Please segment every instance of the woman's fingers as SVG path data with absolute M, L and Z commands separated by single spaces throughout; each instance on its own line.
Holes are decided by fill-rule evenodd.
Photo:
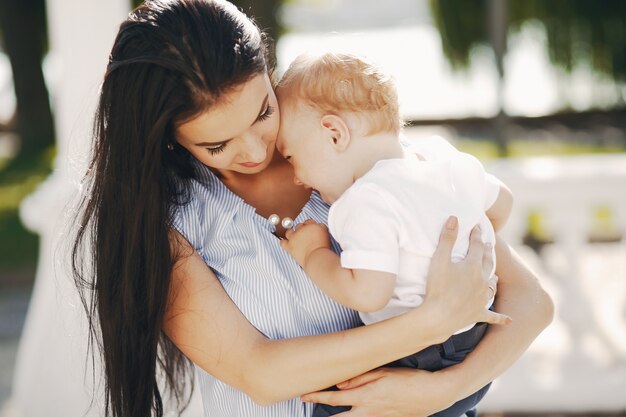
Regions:
M 433 259 L 439 259 L 445 262 L 449 262 L 451 256 L 452 250 L 456 241 L 458 232 L 458 218 L 454 216 L 450 216 L 446 222 L 442 231 L 440 235 L 439 243 L 435 252 L 433 255 Z
M 499 313 L 488 310 L 485 311 L 484 319 L 480 321 L 486 322 L 490 324 L 505 325 L 512 323 L 512 317 Z
M 485 279 L 490 280 L 492 276 L 495 262 L 494 251 L 492 246 L 489 242 L 488 244 L 486 244 L 483 252 L 482 265 L 482 274 Z M 493 291 L 495 296 L 495 281 L 493 284 Z
M 346 389 L 352 389 L 361 386 L 379 379 L 383 376 L 383 370 L 374 370 L 355 377 L 338 384 L 337 385 L 338 388 L 343 390 Z
M 467 254 L 466 259 L 470 262 L 478 264 L 478 263 L 483 261 L 483 257 L 485 250 L 485 246 L 482 240 L 481 231 L 480 227 L 477 224 L 472 230 L 470 236 L 470 240 Z
M 355 402 L 355 396 L 354 391 L 350 390 L 346 390 L 344 391 L 320 391 L 306 394 L 301 396 L 301 400 L 307 402 L 321 403 L 333 406 L 352 406 Z

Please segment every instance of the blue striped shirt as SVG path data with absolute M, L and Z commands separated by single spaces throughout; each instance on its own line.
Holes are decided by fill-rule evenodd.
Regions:
M 323 293 L 306 275 L 290 256 L 280 247 L 279 240 L 273 233 L 276 229 L 267 219 L 256 213 L 255 209 L 231 191 L 206 167 L 198 163 L 199 178 L 190 182 L 190 200 L 183 206 L 174 208 L 173 225 L 191 244 L 216 275 L 230 297 L 253 326 L 270 339 L 282 339 L 338 331 L 357 326 L 360 322 L 356 313 L 336 303 Z M 196 367 L 206 417 L 309 417 L 314 405 L 301 402 L 297 397 L 271 406 L 259 406 L 244 393 L 220 381 L 200 368 Z M 296 225 L 308 219 L 327 224 L 328 206 L 321 199 L 318 193 L 314 192 L 295 220 Z

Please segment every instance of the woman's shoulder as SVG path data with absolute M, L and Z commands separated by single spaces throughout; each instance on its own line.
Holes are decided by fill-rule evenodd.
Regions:
M 222 189 L 220 180 L 211 172 L 202 171 L 194 178 L 180 179 L 176 181 L 177 191 L 176 199 L 170 205 L 171 226 L 184 236 L 192 243 L 199 237 L 208 233 L 212 225 L 219 222 L 220 217 L 231 211 L 227 207 L 235 204 Z

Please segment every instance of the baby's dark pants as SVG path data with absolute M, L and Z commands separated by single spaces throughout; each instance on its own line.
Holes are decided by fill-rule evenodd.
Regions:
M 441 344 L 433 345 L 421 351 L 386 365 L 388 367 L 405 367 L 432 371 L 436 371 L 462 362 L 467 354 L 471 352 L 482 338 L 487 328 L 487 323 L 479 323 L 470 329 L 462 333 L 454 335 Z M 473 394 L 457 402 L 448 408 L 432 415 L 436 417 L 458 417 L 462 416 L 473 417 L 477 416 L 476 406 L 489 389 L 490 383 Z M 350 407 L 331 406 L 323 404 L 317 404 L 313 413 L 313 417 L 325 417 L 349 410 Z

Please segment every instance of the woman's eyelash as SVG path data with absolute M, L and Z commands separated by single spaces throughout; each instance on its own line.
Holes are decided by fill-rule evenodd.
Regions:
M 216 155 L 224 151 L 228 142 L 226 142 L 211 148 L 206 148 L 210 155 Z M 264 112 L 257 118 L 257 121 L 263 121 L 269 118 L 274 112 L 274 108 L 270 105 L 268 105 Z
M 266 109 L 257 119 L 257 121 L 263 121 L 270 117 L 274 112 L 274 107 L 273 107 L 270 105 L 268 105 Z
M 206 148 L 208 152 L 212 155 L 216 155 L 224 151 L 226 147 L 227 143 L 224 143 L 212 148 Z

